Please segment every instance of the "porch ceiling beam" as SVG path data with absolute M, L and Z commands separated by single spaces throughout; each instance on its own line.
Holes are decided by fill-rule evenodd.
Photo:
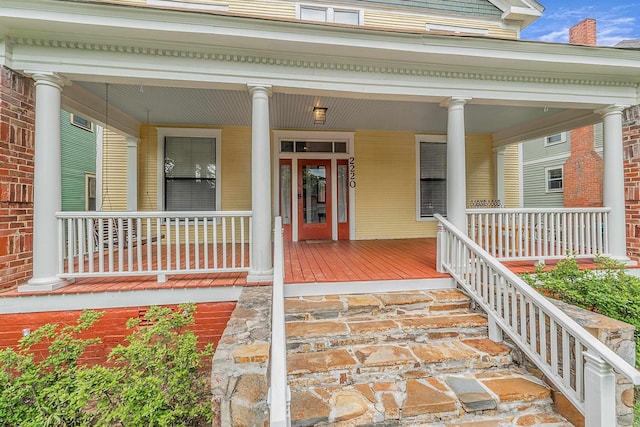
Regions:
M 549 116 L 542 119 L 535 120 L 522 125 L 507 129 L 493 134 L 493 144 L 494 148 L 538 138 L 553 134 L 594 124 L 603 120 L 600 116 L 593 111 L 583 110 L 566 110 Z
M 111 105 L 108 106 L 108 118 L 107 115 L 107 105 L 105 99 L 97 96 L 78 85 L 71 85 L 63 87 L 62 98 L 62 107 L 67 111 L 85 116 L 89 116 L 92 120 L 104 127 L 115 130 L 128 137 L 138 138 L 141 124 L 139 121 Z
M 576 108 L 593 109 L 612 104 L 636 104 L 638 100 L 637 87 L 626 84 L 600 85 L 576 80 L 550 81 L 543 76 L 526 78 L 503 76 L 477 71 L 469 72 L 468 67 L 446 71 L 433 71 L 424 64 L 397 63 L 389 64 L 381 59 L 367 63 L 359 61 L 341 62 L 328 58 L 317 58 L 311 61 L 246 52 L 209 53 L 186 51 L 130 53 L 120 50 L 128 47 L 110 45 L 108 50 L 96 45 L 90 47 L 73 47 L 69 45 L 50 47 L 18 44 L 13 46 L 11 67 L 17 70 L 27 69 L 57 72 L 72 80 L 92 81 L 177 87 L 243 89 L 248 81 L 268 81 L 274 87 L 274 93 L 317 94 L 321 92 L 327 96 L 401 100 L 441 103 L 454 92 L 473 99 L 473 104 L 523 106 L 538 105 L 553 108 Z

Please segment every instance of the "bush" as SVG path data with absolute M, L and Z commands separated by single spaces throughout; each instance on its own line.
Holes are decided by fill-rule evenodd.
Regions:
M 87 366 L 77 362 L 88 346 L 100 342 L 99 338 L 87 339 L 81 337 L 104 313 L 84 311 L 75 325 L 61 327 L 55 324 L 47 324 L 20 340 L 17 351 L 9 348 L 0 351 L 0 426 L 198 426 L 211 424 L 210 396 L 207 382 L 208 372 L 203 369 L 205 360 L 209 361 L 213 352 L 211 344 L 202 351 L 196 349 L 197 338 L 187 327 L 193 324 L 194 304 L 181 305 L 176 312 L 168 308 L 152 307 L 142 319 L 130 319 L 126 326 L 133 331 L 126 339 L 128 345 L 119 345 L 110 352 L 108 366 Z M 38 355 L 38 349 L 46 346 L 45 355 Z
M 605 316 L 625 322 L 635 327 L 636 355 L 636 362 L 640 367 L 640 278 L 626 274 L 624 265 L 608 258 L 598 257 L 595 261 L 598 270 L 580 270 L 577 260 L 573 255 L 559 262 L 556 267 L 545 272 L 545 265 L 539 265 L 534 275 L 528 274 L 521 275 L 524 280 L 543 294 L 570 304 L 605 315 Z

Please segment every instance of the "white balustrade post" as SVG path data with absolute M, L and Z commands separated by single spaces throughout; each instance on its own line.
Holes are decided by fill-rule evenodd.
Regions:
M 444 228 L 442 224 L 438 222 L 437 241 L 436 268 L 437 272 L 441 273 L 445 273 L 446 271 L 444 267 L 444 260 L 446 248 L 446 233 L 444 232 Z
M 127 140 L 127 211 L 137 211 L 138 207 L 138 138 L 128 137 Z
M 629 262 L 626 252 L 626 233 L 625 210 L 623 145 L 622 138 L 622 112 L 624 107 L 615 105 L 597 111 L 603 118 L 604 141 L 603 146 L 604 157 L 603 184 L 603 204 L 611 209 L 608 219 L 608 242 L 610 255 L 618 261 Z
M 448 109 L 447 141 L 447 218 L 449 222 L 464 233 L 467 234 L 466 218 L 466 171 L 465 148 L 465 135 L 464 106 L 468 100 L 462 98 L 452 98 L 444 104 Z
M 271 92 L 271 86 L 262 84 L 248 84 L 249 90 L 252 96 L 252 205 L 253 216 L 251 246 L 252 254 L 252 264 L 247 278 L 248 282 L 269 281 L 273 279 L 271 236 L 271 173 L 269 109 L 269 99 Z
M 585 393 L 585 427 L 595 427 L 616 426 L 616 379 L 611 366 L 599 357 L 586 352 L 584 354 L 586 361 L 584 371 Z
M 59 242 L 56 212 L 61 211 L 61 149 L 60 124 L 62 79 L 54 73 L 38 73 L 31 74 L 35 84 L 36 95 L 35 122 L 35 150 L 33 236 L 33 275 L 27 284 L 19 287 L 19 291 L 46 291 L 56 289 L 73 282 L 69 280 L 57 278 L 58 270 L 59 251 L 64 242 Z

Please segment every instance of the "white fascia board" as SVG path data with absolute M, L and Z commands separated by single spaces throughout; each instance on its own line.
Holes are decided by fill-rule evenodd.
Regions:
M 536 20 L 541 17 L 544 10 L 544 7 L 535 0 L 488 0 L 503 12 L 502 19 L 506 21 L 516 21 L 520 22 L 520 29 L 524 29 Z

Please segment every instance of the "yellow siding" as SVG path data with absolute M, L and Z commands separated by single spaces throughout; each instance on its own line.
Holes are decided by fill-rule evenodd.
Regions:
M 128 151 L 126 138 L 119 134 L 105 130 L 103 134 L 102 173 L 102 211 L 126 211 L 127 207 L 127 154 Z
M 425 15 L 418 12 L 408 13 L 364 9 L 364 27 L 417 32 L 426 32 L 426 24 L 446 25 L 476 29 L 487 29 L 489 37 L 507 38 L 516 39 L 518 35 L 517 31 L 503 28 L 499 22 L 490 22 L 486 21 L 458 19 L 450 17 L 439 17 L 431 15 Z M 181 3 L 228 6 L 228 13 L 232 15 L 247 16 L 256 16 L 280 19 L 296 20 L 296 10 L 294 2 L 255 0 L 175 0 Z M 147 4 L 147 0 L 103 0 L 108 3 L 143 6 Z
M 142 211 L 154 211 L 158 210 L 157 200 L 158 190 L 158 178 L 157 133 L 155 125 L 142 125 L 140 132 L 140 138 L 138 150 L 138 208 Z
M 251 210 L 251 127 L 226 127 L 222 129 L 221 176 L 221 189 L 222 193 L 221 198 L 222 210 Z
M 520 207 L 520 188 L 519 184 L 520 180 L 519 157 L 519 144 L 513 144 L 505 147 L 504 160 L 504 171 L 505 203 L 505 207 L 510 208 L 516 208 Z
M 356 239 L 431 237 L 435 237 L 437 229 L 436 221 L 416 221 L 416 188 L 417 182 L 416 159 L 416 146 L 414 133 L 406 132 L 357 131 L 355 135 L 356 186 Z M 466 154 L 467 158 L 467 200 L 495 198 L 495 165 L 490 136 L 480 135 L 467 136 Z
M 405 31 L 426 32 L 426 24 L 446 25 L 474 29 L 485 29 L 489 31 L 488 36 L 493 37 L 508 38 L 517 39 L 517 32 L 513 30 L 508 30 L 501 27 L 500 23 L 492 23 L 480 21 L 466 20 L 442 17 L 427 16 L 415 13 L 411 14 L 407 13 L 392 13 L 384 11 L 365 11 L 365 26 L 370 27 L 401 30 Z
M 495 155 L 493 155 L 492 138 L 490 135 L 467 135 L 466 140 L 466 171 L 467 193 L 467 201 L 478 200 L 492 200 L 496 199 L 495 184 Z

